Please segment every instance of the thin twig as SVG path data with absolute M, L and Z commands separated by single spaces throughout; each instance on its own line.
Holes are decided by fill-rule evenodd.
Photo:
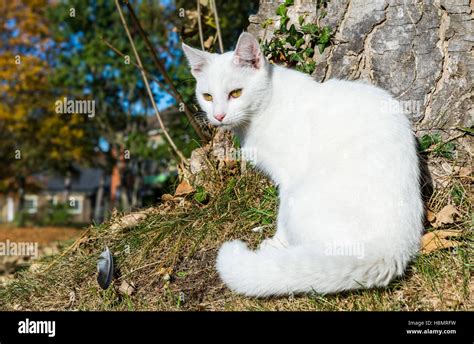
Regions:
M 157 84 L 166 92 L 178 103 L 179 103 L 179 101 L 176 97 L 174 93 L 169 89 L 168 85 L 167 85 L 163 83 L 156 77 L 146 70 L 140 67 L 137 63 L 132 60 L 131 60 L 134 66 L 140 71 L 141 71 L 145 72 L 148 77 Z M 102 37 L 101 40 L 106 45 L 119 56 L 124 57 L 128 56 L 126 55 L 115 47 L 112 44 Z M 195 117 L 195 113 L 193 111 L 193 118 Z M 191 78 L 187 80 L 193 80 L 195 79 Z M 199 122 L 198 125 L 202 126 Z M 187 81 L 186 79 L 182 81 Z M 187 130 L 188 126 L 186 126 Z
M 221 55 L 224 51 L 221 33 L 219 20 L 218 11 L 215 2 L 215 0 L 211 0 L 211 4 L 212 10 L 214 14 L 216 24 L 217 34 L 219 45 Z
M 199 36 L 200 38 L 201 48 L 204 52 L 205 49 L 204 42 L 202 25 L 201 18 L 201 11 L 200 0 L 197 0 L 197 9 L 198 23 Z
M 155 49 L 153 45 L 148 38 L 148 36 L 141 25 L 137 17 L 133 8 L 128 1 L 124 1 L 130 14 L 134 24 L 138 30 L 140 35 L 144 41 L 147 48 L 151 55 L 153 61 L 155 65 L 174 94 L 176 99 L 178 100 L 178 104 L 184 104 L 184 112 L 192 126 L 195 131 L 203 142 L 207 142 L 209 139 L 205 133 L 201 129 L 194 119 L 193 114 L 185 103 L 183 98 L 174 85 L 174 84 L 161 60 L 157 56 Z
M 173 97 L 173 95 L 168 86 L 159 80 L 150 73 L 144 69 L 139 66 L 136 62 L 132 61 L 131 61 L 134 66 L 139 70 L 145 73 L 149 78 L 155 82 L 164 90 L 168 92 L 169 95 Z M 106 45 L 119 56 L 126 58 L 128 56 L 126 55 L 115 47 L 109 42 L 105 39 L 101 37 L 101 41 Z
M 183 163 L 187 165 L 187 160 L 177 147 L 176 145 L 170 136 L 162 120 L 161 116 L 159 112 L 152 92 L 145 72 L 144 72 L 142 63 L 134 42 L 129 30 L 126 22 L 120 5 L 118 0 L 115 0 L 116 6 L 118 10 L 122 24 L 125 30 L 133 51 L 137 62 L 141 69 L 141 74 L 151 102 L 160 126 L 166 139 L 170 145 L 173 151 Z
M 433 127 L 431 128 L 418 128 L 415 130 L 416 132 L 423 131 L 455 131 L 453 130 L 465 132 L 467 131 L 466 128 L 460 127 L 445 127 L 447 128 L 439 127 Z

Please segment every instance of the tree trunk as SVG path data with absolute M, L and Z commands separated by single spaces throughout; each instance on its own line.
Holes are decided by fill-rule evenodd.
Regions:
M 133 184 L 131 196 L 131 208 L 134 209 L 141 207 L 141 198 L 139 197 L 139 193 L 142 183 L 142 170 L 141 165 L 142 165 L 139 161 L 135 161 L 134 166 L 135 164 L 134 173 Z
M 472 55 L 474 39 L 474 22 L 472 14 L 474 6 L 474 0 L 384 0 L 370 1 L 362 0 L 329 0 L 326 10 L 327 14 L 320 22 L 320 26 L 329 25 L 333 33 L 333 43 L 320 55 L 315 57 L 318 64 L 313 76 L 317 81 L 323 81 L 333 78 L 352 80 L 362 79 L 389 91 L 400 101 L 418 128 L 450 128 L 460 126 L 469 127 L 473 125 L 474 110 L 472 105 L 474 96 L 473 87 L 474 61 Z M 257 15 L 250 17 L 249 31 L 259 38 L 270 38 L 273 27 L 263 29 L 261 24 L 268 18 L 279 19 L 275 14 L 279 1 L 266 2 L 262 1 Z M 295 1 L 295 5 L 290 8 L 288 14 L 296 23 L 298 16 L 306 12 L 309 20 L 316 22 L 320 10 L 314 1 Z
M 18 183 L 19 187 L 18 191 L 19 203 L 19 208 L 18 208 L 20 212 L 24 210 L 25 197 L 26 191 L 25 192 L 26 183 L 26 178 L 20 175 L 18 178 Z
M 96 196 L 94 212 L 94 220 L 97 224 L 98 223 L 102 222 L 104 215 L 102 203 L 103 203 L 104 186 L 105 180 L 105 172 L 102 172 L 102 173 L 99 180 L 99 184 Z
M 64 203 L 68 204 L 69 206 L 69 199 L 71 188 L 71 181 L 72 175 L 71 171 L 67 171 L 65 176 L 64 179 L 64 188 L 63 195 Z

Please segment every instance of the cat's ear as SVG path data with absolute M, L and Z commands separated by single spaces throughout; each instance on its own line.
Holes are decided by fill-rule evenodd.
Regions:
M 191 68 L 191 72 L 194 77 L 197 77 L 210 62 L 211 58 L 211 54 L 210 53 L 193 48 L 183 43 L 182 46 L 183 50 Z
M 262 53 L 258 42 L 256 38 L 252 35 L 248 33 L 244 32 L 240 35 L 234 54 L 234 63 L 240 66 L 247 67 L 251 67 L 256 69 L 260 69 L 264 64 L 264 57 Z

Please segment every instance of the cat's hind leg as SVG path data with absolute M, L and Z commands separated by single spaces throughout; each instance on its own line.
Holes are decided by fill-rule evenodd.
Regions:
M 271 238 L 267 238 L 260 244 L 259 248 L 262 249 L 269 246 L 276 248 L 286 248 L 289 246 L 289 242 L 285 222 L 286 224 L 286 210 L 284 210 L 283 206 L 280 206 L 278 214 L 277 222 L 277 226 L 275 235 Z

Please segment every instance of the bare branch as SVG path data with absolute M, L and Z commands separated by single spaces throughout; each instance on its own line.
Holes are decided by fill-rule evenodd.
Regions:
M 174 96 L 167 85 L 165 84 L 164 84 L 150 73 L 144 69 L 139 66 L 136 62 L 132 61 L 133 65 L 139 70 L 145 73 L 148 77 L 159 85 L 162 89 L 166 91 L 172 96 Z M 105 39 L 101 37 L 101 41 L 105 44 L 118 55 L 125 58 L 128 55 L 126 55 L 115 47 L 109 42 Z
M 211 4 L 212 10 L 214 14 L 216 25 L 218 41 L 219 43 L 220 53 L 224 53 L 223 43 L 221 33 L 219 20 L 218 11 L 215 2 L 215 0 L 211 0 Z
M 187 160 L 177 147 L 172 139 L 169 134 L 162 120 L 161 116 L 159 112 L 152 92 L 145 72 L 144 72 L 142 63 L 133 40 L 122 12 L 121 7 L 118 0 L 114 0 L 119 13 L 121 20 L 123 26 L 125 30 L 135 56 L 137 62 L 141 69 L 141 74 L 146 88 L 151 102 L 156 115 L 160 126 L 166 139 L 170 145 L 173 151 L 178 157 L 182 163 L 187 165 Z
M 138 30 L 140 35 L 144 41 L 146 46 L 152 57 L 152 59 L 156 67 L 162 75 L 165 81 L 170 87 L 175 96 L 179 103 L 184 105 L 185 114 L 195 131 L 203 142 L 207 142 L 209 139 L 205 133 L 201 129 L 195 120 L 192 113 L 179 92 L 177 90 L 174 84 L 166 70 L 162 62 L 158 57 L 155 50 L 146 33 L 142 27 L 135 13 L 133 8 L 127 0 L 125 2 L 135 26 Z
M 201 9 L 200 0 L 197 0 L 197 10 L 198 22 L 199 36 L 200 38 L 201 48 L 203 51 L 205 50 L 203 32 L 201 18 Z

